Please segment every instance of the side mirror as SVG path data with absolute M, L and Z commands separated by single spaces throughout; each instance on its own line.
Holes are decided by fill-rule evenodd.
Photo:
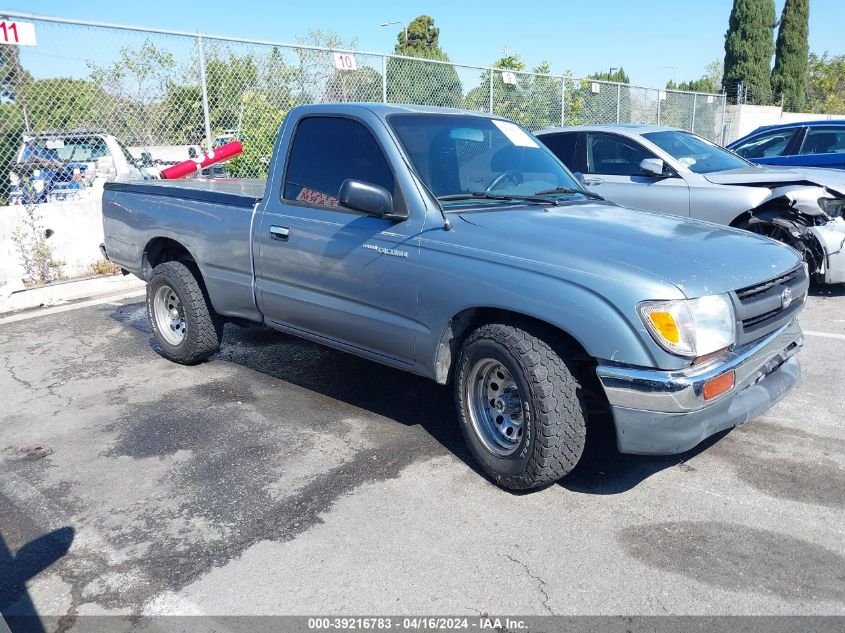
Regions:
M 574 172 L 573 175 L 578 181 L 581 185 L 585 185 L 585 178 L 583 173 L 579 171 L 580 172 Z
M 666 177 L 664 170 L 664 161 L 656 158 L 646 158 L 641 161 L 639 165 L 641 171 L 646 175 L 657 178 L 662 178 Z
M 347 179 L 342 183 L 338 195 L 338 202 L 344 207 L 379 217 L 390 216 L 393 211 L 393 199 L 391 194 L 383 187 L 357 180 Z
M 144 151 L 146 152 L 142 152 L 141 159 L 141 163 L 143 167 L 148 167 L 153 165 L 153 160 L 152 156 L 150 152 Z

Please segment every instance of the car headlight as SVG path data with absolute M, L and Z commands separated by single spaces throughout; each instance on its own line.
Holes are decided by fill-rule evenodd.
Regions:
M 652 301 L 643 302 L 638 307 L 641 318 L 652 336 L 659 345 L 671 353 L 689 357 L 700 357 L 731 346 L 735 341 L 735 319 L 732 303 L 726 295 L 711 295 L 692 300 Z
M 822 211 L 832 217 L 845 216 L 845 199 L 837 198 L 822 197 L 818 199 L 818 204 Z

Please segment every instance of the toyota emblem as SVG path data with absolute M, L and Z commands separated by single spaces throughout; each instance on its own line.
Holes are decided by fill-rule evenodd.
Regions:
M 791 290 L 789 287 L 785 287 L 781 294 L 781 299 L 782 307 L 785 309 L 789 307 L 793 300 L 793 295 Z

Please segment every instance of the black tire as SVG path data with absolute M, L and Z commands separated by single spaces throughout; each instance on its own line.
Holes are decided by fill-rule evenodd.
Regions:
M 152 329 L 165 357 L 174 362 L 189 365 L 198 363 L 206 359 L 217 351 L 222 339 L 224 320 L 214 312 L 205 289 L 198 279 L 200 275 L 183 262 L 169 261 L 158 265 L 153 270 L 147 288 L 147 310 Z M 162 333 L 154 315 L 153 301 L 157 291 L 164 286 L 171 288 L 178 298 L 184 313 L 184 335 L 180 343 L 176 344 L 169 342 Z
M 562 478 L 574 468 L 583 453 L 586 436 L 586 405 L 576 369 L 544 339 L 525 329 L 499 323 L 482 325 L 464 340 L 454 377 L 455 397 L 461 428 L 471 452 L 487 474 L 500 486 L 513 490 L 523 490 L 546 486 Z M 487 359 L 497 361 L 510 373 L 518 389 L 524 410 L 518 446 L 512 454 L 504 456 L 494 453 L 484 442 L 473 423 L 470 410 L 468 381 L 476 379 L 468 374 Z

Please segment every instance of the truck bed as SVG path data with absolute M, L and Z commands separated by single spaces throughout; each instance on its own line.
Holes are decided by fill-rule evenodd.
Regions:
M 252 224 L 255 205 L 263 197 L 265 181 L 254 179 L 210 179 L 119 181 L 106 184 L 103 196 L 103 219 L 105 246 L 108 257 L 117 264 L 144 279 L 151 270 L 145 266 L 144 253 L 159 251 L 163 240 L 171 240 L 183 246 L 200 268 L 215 308 L 219 313 L 255 320 L 260 318 L 255 306 L 252 284 Z
M 263 197 L 266 179 L 210 178 L 190 178 L 192 179 L 135 181 L 117 181 L 105 184 L 105 188 L 114 191 L 123 191 L 148 195 L 158 195 L 242 207 L 251 208 Z

